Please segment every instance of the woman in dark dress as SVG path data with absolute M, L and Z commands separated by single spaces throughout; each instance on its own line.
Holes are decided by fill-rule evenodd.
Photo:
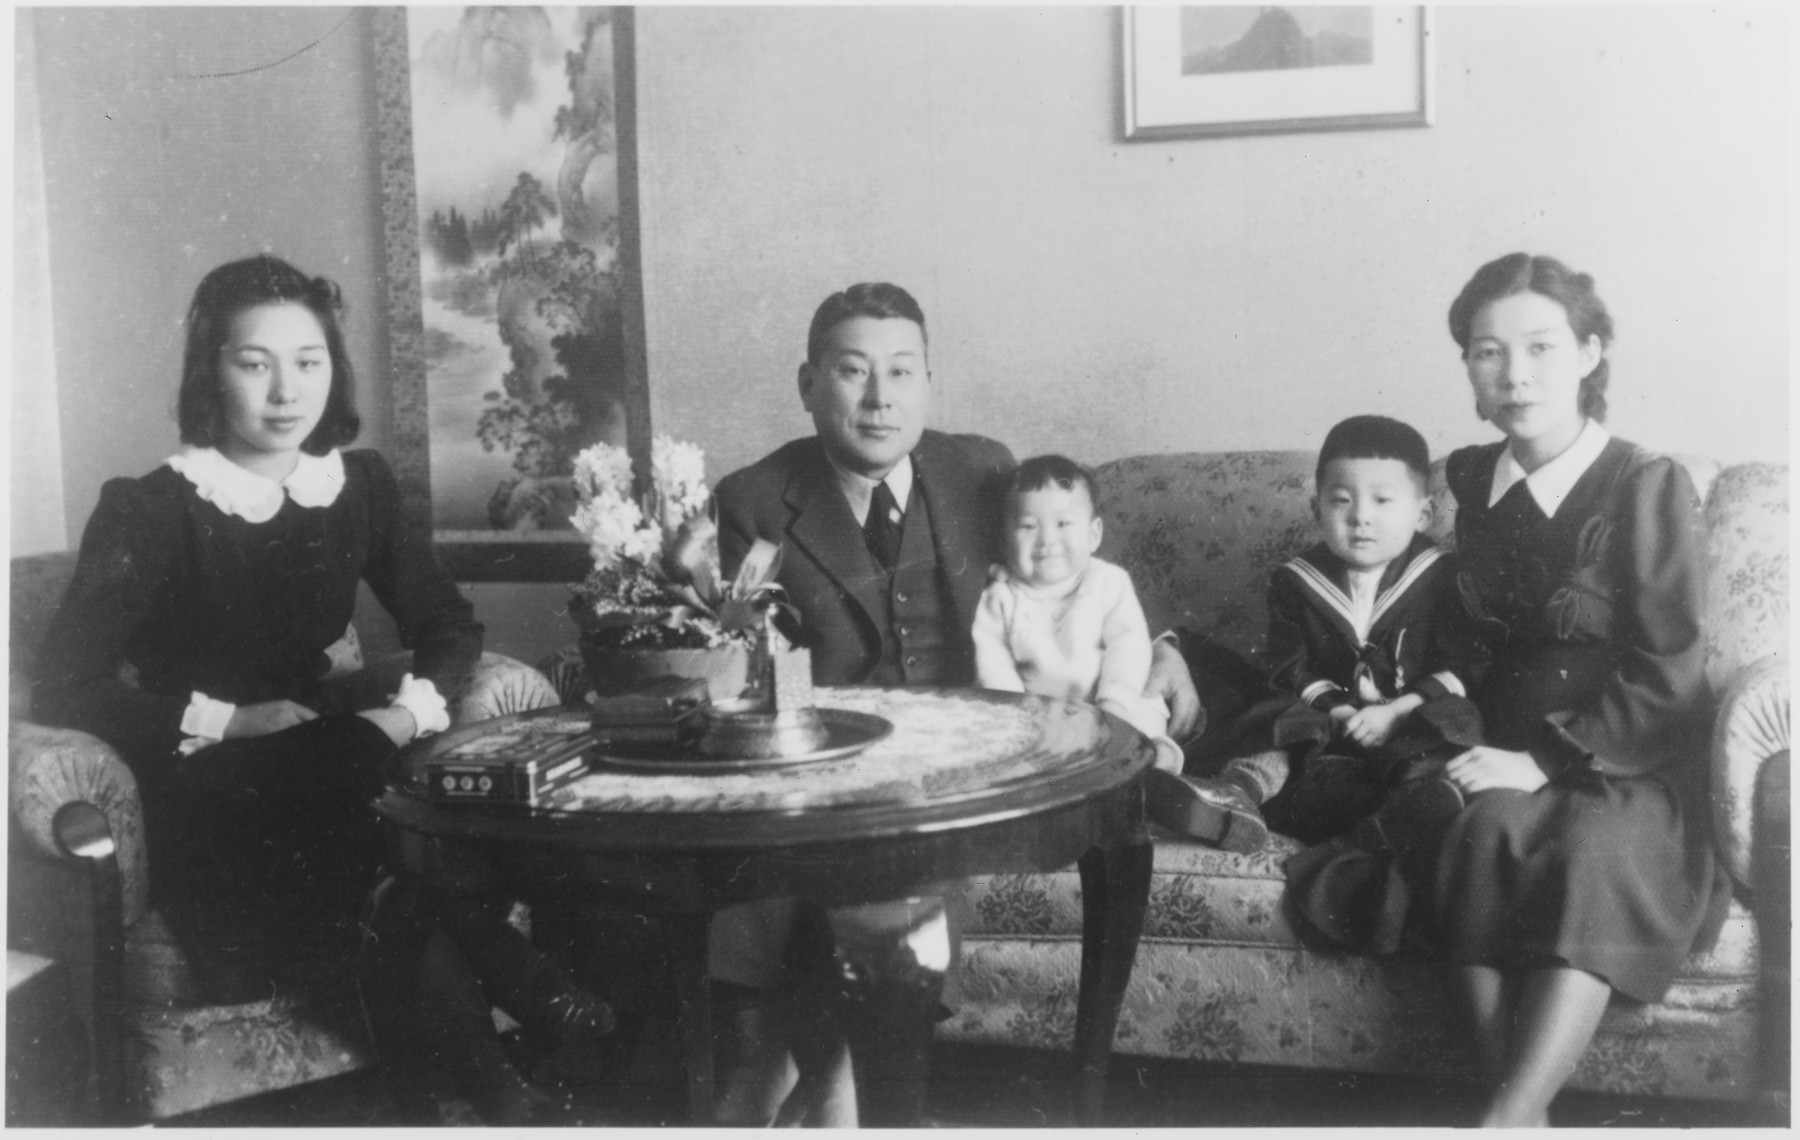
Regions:
M 296 938 L 355 948 L 363 897 L 376 882 L 383 841 L 370 801 L 382 786 L 384 762 L 416 736 L 449 728 L 447 706 L 468 683 L 483 640 L 471 606 L 437 560 L 428 535 L 404 516 L 394 476 L 374 451 L 338 451 L 358 434 L 351 369 L 340 330 L 338 288 L 263 255 L 218 267 L 201 282 L 190 307 L 178 417 L 183 449 L 146 477 L 106 482 L 83 537 L 77 568 L 46 642 L 34 711 L 47 722 L 87 730 L 117 748 L 136 775 L 144 802 L 155 897 L 195 966 L 195 980 L 212 1001 L 245 1001 L 285 982 Z M 604 1036 L 613 1026 L 610 1008 L 574 988 L 505 921 L 506 899 L 447 895 L 406 909 L 430 915 L 423 941 L 453 974 L 436 989 L 483 987 L 522 1022 L 558 1036 Z M 414 671 L 376 707 L 345 707 L 327 683 L 355 653 L 346 639 L 360 581 L 368 582 L 414 652 Z M 498 1120 L 527 1119 L 543 1101 L 505 1063 L 479 993 L 456 1009 L 430 1004 L 431 1037 L 445 1045 L 444 1022 L 464 1027 L 450 1070 Z M 402 985 L 418 986 L 418 959 L 397 964 Z
M 1507 438 L 1451 454 L 1446 471 L 1456 499 L 1462 593 L 1492 658 L 1474 696 L 1483 713 L 1488 744 L 1454 758 L 1446 771 L 1469 799 L 1437 851 L 1426 901 L 1435 939 L 1455 964 L 1486 1062 L 1499 1076 L 1485 1124 L 1546 1124 L 1550 1102 L 1578 1064 L 1613 993 L 1644 1003 L 1661 998 L 1687 954 L 1716 935 L 1729 891 L 1709 840 L 1705 795 L 1709 698 L 1702 670 L 1702 527 L 1695 490 L 1681 465 L 1609 436 L 1603 427 L 1611 321 L 1589 278 L 1550 258 L 1513 254 L 1481 267 L 1451 306 L 1449 322 L 1466 364 L 1478 412 Z

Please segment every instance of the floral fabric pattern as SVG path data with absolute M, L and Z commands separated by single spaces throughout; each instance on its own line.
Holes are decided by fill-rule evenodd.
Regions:
M 127 1065 L 135 1111 L 156 1121 L 217 1104 L 330 1077 L 366 1066 L 375 1059 L 353 1001 L 302 1003 L 283 997 L 243 1005 L 140 1012 L 128 1026 Z
M 1770 654 L 1785 654 L 1788 649 L 1789 609 L 1789 544 L 1788 471 L 1784 465 L 1746 464 L 1727 469 L 1716 480 L 1704 511 L 1708 529 L 1707 668 L 1708 678 L 1717 691 L 1728 684 L 1737 671 Z

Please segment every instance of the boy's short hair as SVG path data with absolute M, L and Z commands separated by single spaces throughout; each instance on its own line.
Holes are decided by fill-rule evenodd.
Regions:
M 1341 459 L 1394 459 L 1403 462 L 1417 479 L 1422 490 L 1429 490 L 1431 464 L 1428 446 L 1421 434 L 1409 425 L 1393 418 L 1377 415 L 1360 415 L 1345 419 L 1330 429 L 1321 447 L 1315 471 L 1315 487 L 1322 479 L 1326 468 L 1331 462 Z
M 1100 517 L 1100 500 L 1094 475 L 1091 470 L 1060 454 L 1048 454 L 1030 458 L 1022 462 L 1014 471 L 1006 487 L 1006 500 L 1009 505 L 1017 496 L 1053 485 L 1072 492 L 1078 486 L 1086 490 L 1095 518 Z
M 858 317 L 908 320 L 918 325 L 922 340 L 928 345 L 925 316 L 917 301 L 903 287 L 885 282 L 865 282 L 855 284 L 826 298 L 815 311 L 808 333 L 807 363 L 817 365 L 826 346 L 828 335 L 839 323 Z

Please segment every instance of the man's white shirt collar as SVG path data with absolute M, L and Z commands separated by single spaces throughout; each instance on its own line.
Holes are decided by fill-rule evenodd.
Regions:
M 852 514 L 860 525 L 866 525 L 874 488 L 878 482 L 886 482 L 900 510 L 904 513 L 909 503 L 910 492 L 914 479 L 914 470 L 910 455 L 903 457 L 884 479 L 878 480 L 847 470 L 828 455 Z
M 285 497 L 291 497 L 300 507 L 326 507 L 334 503 L 346 480 L 342 457 L 335 448 L 322 458 L 302 452 L 294 470 L 279 483 L 235 465 L 214 448 L 188 447 L 164 462 L 194 485 L 197 494 L 224 512 L 257 524 L 270 520 L 279 512 Z
M 1515 483 L 1524 480 L 1529 492 L 1547 518 L 1552 518 L 1579 480 L 1598 458 L 1610 440 L 1610 435 L 1600 423 L 1589 418 L 1574 443 L 1559 456 L 1528 474 L 1515 457 L 1510 445 L 1503 451 L 1492 478 L 1489 507 L 1496 505 Z

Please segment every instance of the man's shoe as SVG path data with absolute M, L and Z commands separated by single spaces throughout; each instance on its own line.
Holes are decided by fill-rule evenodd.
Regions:
M 1152 820 L 1170 830 L 1228 851 L 1244 854 L 1260 850 L 1268 840 L 1268 829 L 1259 807 L 1246 790 L 1233 783 L 1207 778 L 1177 776 L 1153 769 L 1146 777 L 1146 809 Z

